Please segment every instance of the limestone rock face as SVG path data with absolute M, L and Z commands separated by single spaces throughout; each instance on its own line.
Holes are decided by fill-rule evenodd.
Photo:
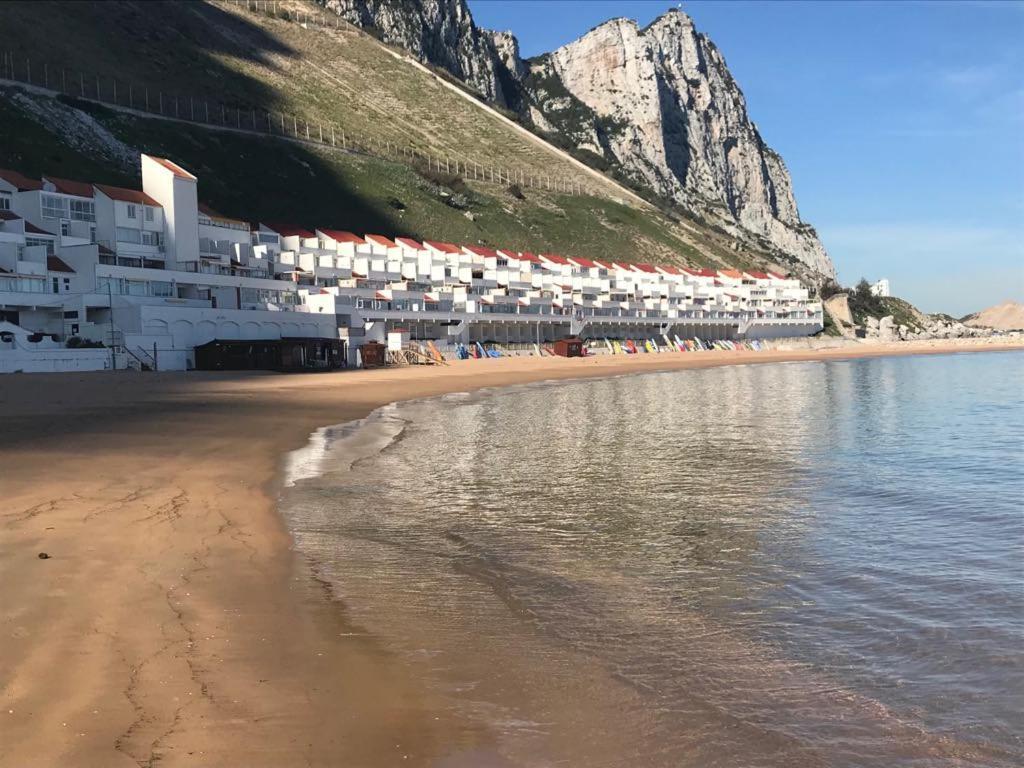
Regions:
M 799 260 L 823 276 L 834 277 L 834 267 L 813 229 L 800 219 L 789 175 L 782 158 L 765 144 L 753 122 L 749 119 L 743 94 L 731 75 L 720 52 L 708 38 L 696 31 L 690 17 L 673 9 L 642 30 L 631 19 L 612 19 L 575 41 L 531 63 L 530 93 L 549 123 L 557 125 L 581 147 L 600 151 L 635 178 L 661 194 L 682 204 L 724 209 L 740 228 L 767 241 L 768 245 Z
M 518 82 L 523 81 L 528 74 L 528 69 L 520 54 L 518 40 L 511 32 L 507 31 L 489 31 L 496 54 L 508 73 Z
M 502 58 L 495 46 L 494 34 L 475 25 L 465 0 L 320 0 L 321 4 L 356 26 L 375 31 L 384 41 L 405 48 L 418 58 L 447 70 L 473 87 L 489 100 L 504 106 L 511 103 L 505 92 L 505 84 L 516 81 L 504 69 Z M 503 44 L 503 53 L 514 52 L 514 59 L 519 61 L 518 44 L 510 45 L 506 40 Z
M 630 19 L 611 19 L 572 43 L 529 61 L 522 60 L 516 38 L 510 33 L 477 28 L 465 0 L 317 0 L 355 25 L 371 30 L 387 42 L 404 47 L 420 59 L 446 69 L 498 105 L 516 111 L 523 120 L 593 156 L 598 166 L 619 172 L 740 240 L 825 278 L 835 277 L 835 269 L 814 229 L 800 219 L 788 171 L 781 157 L 766 145 L 747 113 L 744 97 L 716 46 L 679 10 L 669 11 L 642 30 Z

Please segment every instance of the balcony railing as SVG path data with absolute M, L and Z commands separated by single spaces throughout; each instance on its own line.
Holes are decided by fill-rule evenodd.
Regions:
M 44 279 L 38 279 L 15 277 L 0 277 L 0 292 L 31 293 L 47 293 L 47 281 Z

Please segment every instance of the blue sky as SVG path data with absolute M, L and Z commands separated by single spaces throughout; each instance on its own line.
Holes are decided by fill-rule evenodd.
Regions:
M 924 309 L 960 315 L 1009 299 L 1024 299 L 1024 2 L 950 2 L 683 2 L 682 7 L 719 47 L 747 98 L 749 112 L 767 142 L 783 155 L 791 172 L 802 217 L 816 226 L 845 283 L 888 276 L 895 292 Z M 468 0 L 480 26 L 514 31 L 526 56 L 536 55 L 571 41 L 608 18 L 625 15 L 646 24 L 676 3 L 648 1 Z

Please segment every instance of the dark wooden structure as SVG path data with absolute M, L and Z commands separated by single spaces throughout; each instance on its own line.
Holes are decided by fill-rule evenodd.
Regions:
M 578 338 L 566 338 L 558 340 L 553 343 L 553 350 L 556 355 L 566 357 L 583 357 L 583 342 Z
M 386 364 L 386 345 L 373 341 L 368 341 L 361 345 L 359 348 L 363 368 L 371 368 L 384 367 Z
M 334 370 L 346 367 L 345 343 L 338 339 L 308 338 L 284 338 L 277 340 L 215 340 L 195 348 L 196 370 L 253 370 L 296 371 L 317 371 Z

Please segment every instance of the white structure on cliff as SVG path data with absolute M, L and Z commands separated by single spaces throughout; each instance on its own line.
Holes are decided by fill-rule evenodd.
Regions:
M 888 278 L 882 278 L 870 286 L 870 290 L 872 295 L 880 297 L 888 297 L 891 295 L 890 290 L 890 284 Z
M 142 191 L 48 177 L 32 180 L 16 172 L 0 170 L 0 324 L 0 370 L 63 370 L 116 365 L 182 370 L 198 365 L 196 349 L 214 342 L 243 356 L 265 355 L 270 345 L 289 343 L 292 367 L 328 367 L 336 363 L 341 341 L 383 340 L 396 327 L 439 343 L 486 341 L 509 344 L 545 342 L 572 335 L 584 338 L 647 339 L 669 334 L 687 338 L 722 339 L 807 335 L 822 328 L 821 306 L 798 281 L 773 272 L 676 268 L 633 262 L 638 253 L 604 261 L 485 247 L 259 222 L 252 224 L 220 215 L 199 203 L 197 178 L 170 160 L 142 155 Z M 71 338 L 102 343 L 108 352 L 67 347 Z

